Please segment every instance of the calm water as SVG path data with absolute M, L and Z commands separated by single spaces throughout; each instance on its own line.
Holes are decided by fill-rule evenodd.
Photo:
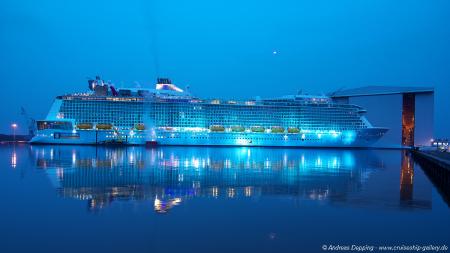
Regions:
M 414 160 L 401 150 L 357 150 L 171 147 L 147 148 L 139 147 L 117 148 L 69 146 L 15 146 L 1 145 L 0 188 L 0 252 L 251 252 L 322 252 L 322 244 L 372 244 L 376 245 L 421 244 L 449 244 L 450 224 L 450 209 L 442 185 L 437 188 Z

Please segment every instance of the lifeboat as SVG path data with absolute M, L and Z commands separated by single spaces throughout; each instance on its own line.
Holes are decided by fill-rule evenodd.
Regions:
M 272 133 L 284 133 L 285 129 L 282 127 L 281 127 L 275 126 L 277 127 L 272 127 L 271 130 Z
M 113 126 L 111 125 L 113 124 L 98 123 L 100 124 L 96 124 L 96 129 L 101 130 L 111 130 Z
M 232 132 L 244 132 L 245 130 L 245 128 L 241 126 L 232 126 L 231 129 Z
M 295 127 L 291 127 L 289 128 L 288 129 L 288 133 L 299 133 L 300 131 L 300 129 Z
M 79 125 L 78 123 L 76 127 L 79 129 L 84 130 L 91 129 L 93 128 L 93 124 L 89 123 L 80 123 Z
M 252 127 L 251 130 L 252 132 L 256 132 L 260 133 L 265 131 L 265 128 L 260 126 L 254 126 L 256 127 Z
M 210 127 L 210 130 L 214 132 L 221 132 L 225 131 L 225 128 L 223 126 L 219 125 L 214 125 Z
M 141 123 L 137 124 L 136 123 L 135 129 L 141 131 L 145 130 L 145 125 Z

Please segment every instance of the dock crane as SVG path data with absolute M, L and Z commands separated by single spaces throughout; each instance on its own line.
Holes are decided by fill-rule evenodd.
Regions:
M 33 118 L 29 116 L 29 115 L 23 106 L 21 106 L 21 112 L 20 114 L 25 118 L 28 128 L 28 134 L 29 136 L 33 136 L 35 135 L 36 127 L 36 120 Z

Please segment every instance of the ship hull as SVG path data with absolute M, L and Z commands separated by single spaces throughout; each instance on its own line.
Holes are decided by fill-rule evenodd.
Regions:
M 33 144 L 51 144 L 108 145 L 143 145 L 156 142 L 159 145 L 192 146 L 261 146 L 284 147 L 371 147 L 388 130 L 383 128 L 366 128 L 357 131 L 331 132 L 283 133 L 264 133 L 242 132 L 193 132 L 157 131 L 152 134 L 148 131 L 142 131 L 131 133 L 122 133 L 118 135 L 112 131 L 81 130 L 74 132 L 65 132 L 50 130 L 39 131 L 37 135 L 29 142 Z
M 40 130 L 30 141 L 31 144 L 59 144 L 82 145 L 141 145 L 145 144 L 145 136 L 146 134 L 142 131 L 131 134 L 117 134 L 117 132 L 113 131 L 86 130 L 70 131 L 44 130 Z
M 387 130 L 382 128 L 369 128 L 360 130 L 358 132 L 352 131 L 344 132 L 339 134 L 321 133 L 290 134 L 282 133 L 203 133 L 195 133 L 197 134 L 178 132 L 167 132 L 159 133 L 157 140 L 158 145 L 178 145 L 207 146 L 259 146 L 282 147 L 371 147 L 376 141 L 380 139 Z

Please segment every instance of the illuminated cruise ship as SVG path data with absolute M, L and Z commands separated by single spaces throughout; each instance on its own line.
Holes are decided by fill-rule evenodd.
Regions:
M 53 144 L 78 144 L 169 145 L 213 145 L 236 146 L 275 146 L 298 147 L 368 147 L 382 137 L 388 129 L 372 126 L 364 116 L 365 110 L 357 105 L 334 103 L 330 97 L 301 94 L 268 99 L 232 100 L 198 98 L 172 84 L 169 79 L 159 78 L 154 89 L 133 88 L 125 89 L 118 89 L 98 78 L 89 81 L 89 92 L 57 96 L 45 120 L 37 121 L 37 132 L 30 143 Z

